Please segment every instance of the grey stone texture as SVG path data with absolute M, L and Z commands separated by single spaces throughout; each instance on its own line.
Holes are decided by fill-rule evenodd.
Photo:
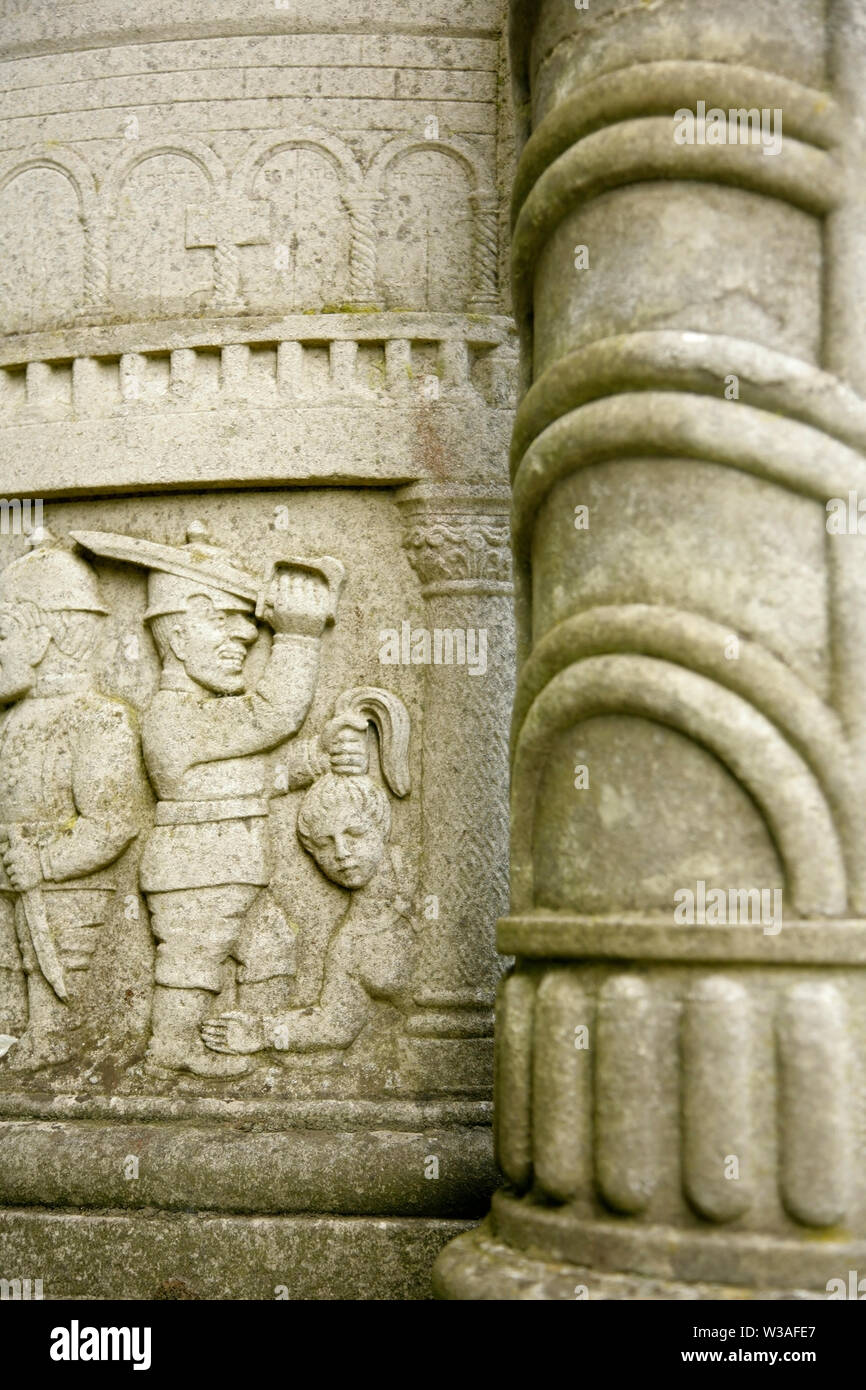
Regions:
M 482 1215 L 497 1181 L 491 1138 L 493 1002 L 504 964 L 495 951 L 495 921 L 507 910 L 508 732 L 515 665 L 507 451 L 517 387 L 518 351 L 504 266 L 513 123 L 503 78 L 504 18 L 499 0 L 363 5 L 209 0 L 186 7 L 0 2 L 0 1277 L 42 1280 L 46 1298 L 425 1298 L 437 1250 Z
M 616 0 L 513 0 L 512 65 L 524 140 L 512 204 L 514 293 L 527 377 L 511 445 L 521 654 L 512 743 L 511 911 L 499 928 L 499 948 L 518 957 L 498 1001 L 497 1149 L 506 1180 L 484 1227 L 449 1246 L 437 1262 L 436 1291 L 446 1299 L 820 1298 L 866 1259 L 866 1190 L 863 1179 L 864 693 L 866 558 L 857 502 L 864 496 L 864 78 L 866 15 L 857 0 L 620 5 Z M 767 113 L 760 137 L 746 113 Z

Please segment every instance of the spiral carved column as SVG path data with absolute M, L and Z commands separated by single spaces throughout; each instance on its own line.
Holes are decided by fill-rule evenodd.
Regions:
M 513 64 L 532 128 L 516 175 L 513 242 L 515 292 L 530 382 L 517 415 L 513 444 L 514 539 L 522 597 L 522 660 L 512 734 L 511 915 L 500 924 L 499 949 L 517 958 L 497 1008 L 499 1161 L 506 1179 L 484 1227 L 444 1250 L 436 1274 L 440 1297 L 521 1299 L 826 1297 L 831 1281 L 866 1263 L 866 1176 L 862 1167 L 866 981 L 866 742 L 866 540 L 858 520 L 866 488 L 866 403 L 862 391 L 862 218 L 858 218 L 866 44 L 855 4 L 809 1 L 623 7 L 597 0 L 585 11 L 550 0 L 512 5 Z

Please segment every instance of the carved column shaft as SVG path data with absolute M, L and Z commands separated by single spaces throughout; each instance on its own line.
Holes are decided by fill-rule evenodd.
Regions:
M 858 327 L 849 313 L 821 321 L 859 286 L 850 171 L 863 161 L 862 127 L 847 123 L 853 53 L 862 54 L 851 5 L 831 7 L 828 45 L 823 4 L 787 5 L 783 42 L 774 3 L 744 9 L 697 0 L 673 25 L 666 9 L 594 1 L 589 12 L 542 0 L 514 5 L 516 75 L 531 93 L 533 129 L 517 171 L 513 251 L 516 299 L 533 380 L 518 412 L 513 443 L 515 543 L 527 612 L 514 724 L 512 775 L 512 904 L 498 943 L 518 958 L 498 1009 L 498 1157 L 510 1186 L 496 1195 L 487 1227 L 449 1247 L 439 1263 L 439 1292 L 448 1297 L 595 1298 L 823 1296 L 866 1257 L 866 1195 L 862 1167 L 864 872 L 862 719 L 866 553 L 856 517 L 865 479 L 866 404 L 831 368 L 855 388 Z M 762 120 L 748 132 L 738 112 L 753 108 Z
M 432 659 L 427 666 L 422 758 L 424 851 L 421 875 L 424 933 L 414 992 L 416 1010 L 407 1027 L 417 1039 L 488 1038 L 498 971 L 491 951 L 496 915 L 507 907 L 507 721 L 514 661 L 511 568 L 507 512 L 503 500 L 488 496 L 459 495 L 436 485 L 420 485 L 403 493 L 406 553 L 422 584 Z M 482 1085 L 477 1061 L 468 1063 L 467 1077 Z M 453 1068 L 456 1048 L 441 1050 Z
M 494 312 L 499 300 L 498 277 L 498 233 L 499 203 L 495 195 L 475 193 L 471 198 L 474 217 L 474 247 L 473 290 L 470 302 L 470 309 L 477 313 Z
M 83 220 L 85 241 L 84 283 L 84 296 L 83 317 L 89 321 L 106 313 L 108 309 L 109 279 L 107 235 L 105 220 L 96 213 Z
M 350 283 L 352 302 L 360 307 L 372 307 L 378 303 L 377 282 L 377 238 L 376 217 L 381 200 L 371 195 L 354 192 L 343 196 L 351 219 Z

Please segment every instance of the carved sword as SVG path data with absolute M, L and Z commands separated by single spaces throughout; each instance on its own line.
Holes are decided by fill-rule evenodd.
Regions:
M 44 977 L 59 998 L 65 1002 L 68 998 L 63 971 L 48 921 L 43 892 L 40 888 L 36 887 L 21 892 L 22 904 L 34 951 Z M 13 824 L 7 827 L 10 844 L 20 843 L 24 838 L 21 828 Z

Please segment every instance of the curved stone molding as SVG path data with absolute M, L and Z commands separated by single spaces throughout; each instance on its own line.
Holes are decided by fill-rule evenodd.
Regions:
M 132 17 L 122 0 L 80 0 L 76 15 L 56 14 L 52 5 L 36 0 L 9 0 L 14 7 L 4 27 L 2 54 L 15 57 L 73 49 L 86 42 L 95 46 L 222 37 L 300 36 L 351 32 L 358 26 L 358 10 L 350 0 L 293 0 L 284 6 L 242 11 L 226 0 L 203 0 L 194 13 L 179 12 L 168 0 L 155 0 L 145 15 Z M 384 33 L 419 33 L 426 38 L 431 30 L 444 38 L 459 37 L 466 27 L 495 37 L 500 13 L 484 0 L 473 0 L 455 18 L 451 0 L 433 0 L 422 18 L 408 19 L 402 0 L 380 0 L 375 18 Z
M 759 69 L 713 62 L 674 60 L 644 63 L 620 69 L 581 83 L 572 94 L 564 90 L 560 104 L 534 129 L 522 152 L 515 176 L 512 204 L 514 220 L 537 180 L 560 155 L 592 132 L 622 122 L 650 116 L 669 116 L 673 110 L 694 109 L 701 99 L 708 109 L 782 109 L 786 132 L 804 143 L 828 150 L 840 142 L 844 124 L 838 107 L 825 93 Z
M 758 642 L 738 637 L 738 660 L 728 660 L 725 653 L 731 630 L 704 617 L 654 604 L 592 607 L 556 625 L 538 641 L 522 670 L 515 699 L 511 745 L 515 747 L 534 700 L 561 671 L 590 657 L 615 654 L 645 656 L 672 663 L 703 676 L 744 699 L 775 726 L 807 764 L 826 797 L 842 841 L 851 902 L 859 910 L 866 888 L 860 850 L 864 827 L 857 788 L 859 784 L 845 727 L 838 714 L 787 665 Z
M 812 427 L 745 405 L 675 392 L 646 391 L 595 400 L 559 418 L 537 436 L 519 463 L 514 478 L 515 549 L 522 559 L 528 554 L 535 520 L 543 501 L 559 481 L 594 463 L 639 457 L 686 458 L 717 463 L 749 473 L 824 503 L 831 497 L 866 491 L 866 461 L 863 456 Z
M 643 655 L 683 666 L 745 698 L 777 726 L 810 766 L 841 810 L 848 787 L 843 747 L 844 731 L 838 716 L 790 668 L 760 644 L 740 637 L 738 661 L 725 660 L 724 649 L 730 630 L 699 615 L 657 605 L 637 604 L 590 608 L 560 623 L 538 641 L 522 670 L 515 700 L 512 737 L 516 741 L 534 700 L 560 671 L 590 656 L 613 654 Z
M 290 132 L 270 133 L 259 138 L 248 149 L 232 174 L 232 185 L 236 192 L 250 198 L 255 196 L 254 186 L 258 173 L 270 157 L 288 149 L 306 148 L 324 154 L 338 172 L 345 191 L 360 189 L 362 178 L 361 169 L 350 147 L 329 132 L 316 126 L 306 126 Z
M 787 138 L 777 159 L 764 159 L 761 148 L 739 145 L 716 147 L 676 144 L 672 117 L 647 117 L 620 123 L 587 136 L 555 160 L 538 179 L 523 204 L 514 228 L 512 261 L 516 316 L 521 321 L 530 313 L 534 272 L 542 248 L 564 217 L 577 206 L 609 190 L 637 182 L 671 179 L 725 184 L 778 199 L 820 217 L 837 206 L 843 187 L 837 167 L 829 154 L 803 142 Z
M 503 1246 L 510 1247 L 510 1264 L 524 1273 L 523 1256 L 528 1258 L 530 1269 L 543 1250 L 551 1298 L 574 1298 L 576 1271 L 570 1270 L 569 1294 L 555 1277 L 557 1264 L 576 1266 L 599 1296 L 607 1288 L 615 1298 L 667 1297 L 671 1271 L 685 1298 L 696 1298 L 695 1285 L 712 1287 L 703 1296 L 713 1298 L 728 1296 L 733 1287 L 742 1299 L 761 1299 L 769 1289 L 789 1298 L 792 1288 L 812 1297 L 826 1298 L 828 1281 L 864 1263 L 866 1244 L 860 1238 L 804 1242 L 802 1228 L 769 1237 L 762 1230 L 726 1230 L 715 1223 L 705 1226 L 586 1219 L 576 1220 L 571 1207 L 536 1204 L 500 1189 L 493 1198 L 492 1229 Z M 463 1266 L 476 1242 L 463 1241 Z M 790 1285 L 791 1269 L 796 1271 L 798 1283 Z M 621 1275 L 617 1281 L 607 1282 L 612 1275 Z M 658 1275 L 646 1274 L 647 1265 Z
M 639 391 L 677 391 L 719 399 L 731 374 L 737 377 L 739 402 L 817 428 L 833 439 L 861 451 L 866 450 L 866 405 L 863 398 L 833 375 L 774 348 L 748 340 L 728 338 L 723 335 L 661 330 L 623 335 L 593 342 L 558 359 L 537 379 L 522 398 L 515 422 L 511 453 L 514 469 L 537 436 L 557 419 L 596 399 Z
M 669 724 L 708 747 L 748 789 L 765 816 L 782 859 L 788 891 L 797 915 L 842 915 L 847 901 L 846 876 L 837 831 L 828 805 L 815 778 L 777 729 L 746 701 L 699 675 L 654 659 L 634 656 L 590 657 L 556 676 L 536 699 L 525 720 L 515 750 L 512 783 L 512 910 L 519 913 L 535 906 L 532 836 L 538 790 L 552 736 L 599 714 L 619 713 Z
M 473 191 L 480 194 L 494 194 L 488 171 L 480 159 L 477 152 L 468 142 L 457 137 L 442 139 L 438 137 L 420 138 L 409 135 L 400 135 L 386 142 L 377 152 L 369 164 L 368 173 L 369 190 L 373 196 L 382 197 L 385 191 L 385 176 L 390 165 L 411 153 L 434 150 L 461 163 L 469 175 Z
M 123 186 L 131 173 L 141 164 L 151 159 L 162 156 L 175 156 L 188 160 L 198 167 L 207 180 L 214 197 L 225 197 L 229 190 L 228 174 L 223 162 L 206 143 L 199 140 L 170 141 L 156 139 L 151 141 L 133 141 L 111 164 L 101 185 L 100 196 L 104 215 L 109 219 L 116 216 Z

